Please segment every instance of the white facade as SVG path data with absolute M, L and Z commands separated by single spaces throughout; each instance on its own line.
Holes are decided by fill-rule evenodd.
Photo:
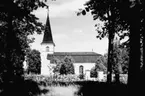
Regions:
M 50 63 L 50 60 L 47 59 L 47 55 L 49 54 L 53 54 L 54 52 L 54 45 L 52 44 L 41 44 L 41 51 L 40 49 L 41 57 L 41 75 L 51 75 L 52 73 L 52 67 Z
M 98 71 L 98 79 L 99 81 L 103 81 L 105 77 L 105 75 L 103 71 Z
M 95 66 L 95 63 L 74 63 L 74 67 L 75 73 L 76 75 L 80 75 L 80 66 L 83 66 L 83 72 L 85 75 L 86 79 L 90 79 L 90 73 L 91 69 Z

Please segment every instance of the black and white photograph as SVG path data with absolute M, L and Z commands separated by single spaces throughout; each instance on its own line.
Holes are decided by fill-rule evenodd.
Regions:
M 144 29 L 145 25 L 144 20 L 145 18 L 144 13 L 144 0 L 0 0 L 0 96 L 98 96 L 129 96 L 133 94 L 137 96 L 144 94 L 145 73 L 144 58 Z

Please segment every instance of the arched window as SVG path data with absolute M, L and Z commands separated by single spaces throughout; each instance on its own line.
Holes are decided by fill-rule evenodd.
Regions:
M 79 72 L 81 76 L 83 73 L 83 66 L 81 64 L 79 67 Z
M 49 46 L 46 47 L 46 52 L 49 52 Z

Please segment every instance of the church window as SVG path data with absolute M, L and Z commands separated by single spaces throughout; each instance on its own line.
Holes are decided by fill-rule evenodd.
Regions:
M 81 76 L 83 74 L 83 70 L 84 68 L 81 64 L 79 67 L 79 72 Z

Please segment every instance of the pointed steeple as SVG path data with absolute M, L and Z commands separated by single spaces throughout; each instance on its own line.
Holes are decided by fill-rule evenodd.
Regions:
M 40 44 L 51 44 L 55 45 L 53 41 L 53 39 L 52 35 L 50 22 L 49 17 L 49 8 L 48 11 L 46 22 L 44 34 L 42 43 Z

